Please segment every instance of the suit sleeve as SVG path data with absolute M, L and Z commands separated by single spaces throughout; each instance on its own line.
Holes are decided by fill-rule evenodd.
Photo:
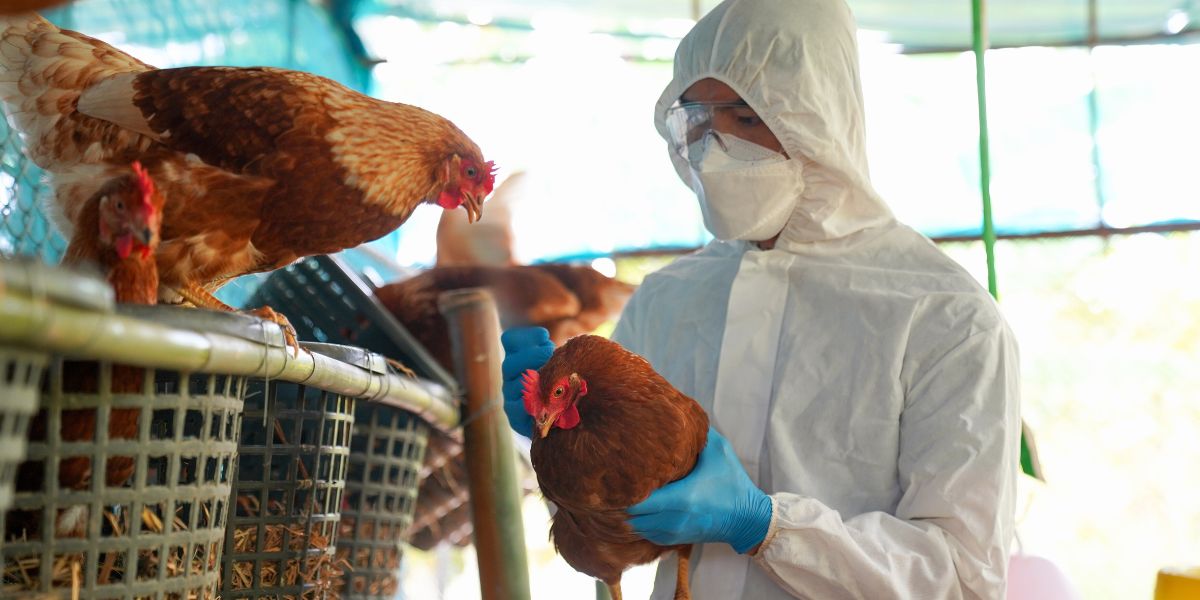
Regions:
M 814 498 L 792 493 L 776 493 L 772 497 L 774 512 L 768 533 L 754 561 L 794 596 L 820 598 L 921 598 L 966 599 L 1003 597 L 1013 517 L 1020 431 L 1017 348 L 1011 333 L 1002 322 L 995 328 L 972 332 L 954 344 L 930 343 L 932 350 L 905 357 L 905 404 L 901 415 L 898 472 L 901 495 L 894 515 L 876 511 L 846 519 Z
M 641 337 L 637 323 L 637 316 L 640 311 L 639 307 L 644 296 L 642 287 L 635 291 L 625 306 L 610 338 L 613 341 L 630 351 L 639 354 L 644 354 L 645 349 L 641 343 Z

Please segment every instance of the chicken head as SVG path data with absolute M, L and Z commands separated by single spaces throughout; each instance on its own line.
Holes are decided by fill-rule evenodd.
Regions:
M 587 394 L 587 382 L 575 373 L 559 378 L 550 389 L 548 395 L 542 390 L 539 373 L 533 370 L 527 370 L 523 377 L 523 399 L 526 411 L 533 417 L 535 429 L 540 438 L 545 438 L 554 426 L 564 429 L 571 429 L 578 425 L 581 420 L 577 405 L 579 399 Z
M 132 174 L 113 179 L 99 191 L 99 241 L 103 247 L 112 248 L 122 260 L 129 257 L 135 250 L 143 258 L 148 258 L 158 244 L 162 216 L 163 198 L 157 191 L 153 181 L 139 162 L 135 161 L 132 165 Z
M 474 222 L 482 216 L 482 204 L 485 197 L 492 192 L 495 178 L 495 167 L 493 161 L 484 161 L 477 151 L 472 150 L 462 157 L 457 153 L 451 155 L 443 165 L 443 174 L 444 183 L 442 189 L 435 202 L 444 209 L 451 210 L 463 206 L 467 213 L 469 222 Z

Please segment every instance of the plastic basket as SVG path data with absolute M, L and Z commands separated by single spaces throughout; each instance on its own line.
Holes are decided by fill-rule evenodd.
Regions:
M 0 347 L 0 511 L 6 510 L 12 503 L 14 480 L 18 464 L 25 457 L 26 437 L 30 418 L 37 410 L 39 385 L 49 357 L 45 353 Z
M 299 338 L 364 348 L 402 362 L 419 376 L 433 381 L 452 391 L 458 388 L 457 382 L 375 298 L 371 287 L 340 259 L 325 254 L 306 258 L 272 273 L 254 293 L 247 306 L 268 305 L 287 316 L 297 331 Z
M 380 404 L 361 402 L 356 411 L 343 513 L 341 534 L 338 539 L 338 556 L 350 567 L 341 597 L 351 599 L 390 598 L 396 596 L 402 547 L 413 518 L 420 479 L 419 475 L 424 458 L 430 427 L 425 421 L 407 411 Z
M 355 398 L 299 384 L 256 380 L 249 384 L 236 475 L 230 499 L 221 590 L 222 599 L 322 597 L 340 588 L 341 568 L 335 561 L 336 544 L 354 414 Z M 318 351 L 320 344 L 304 344 L 309 350 Z
M 12 509 L 4 517 L 5 542 L 0 547 L 4 571 L 3 596 L 50 595 L 115 598 L 212 597 L 216 592 L 232 470 L 235 456 L 245 382 L 243 378 L 218 374 L 204 375 L 112 365 L 106 362 L 67 362 L 55 360 L 40 399 L 41 410 L 30 432 L 27 461 L 20 468 Z M 130 422 L 129 437 L 108 434 L 113 420 Z M 108 481 L 110 469 L 119 470 L 122 464 L 133 473 L 126 481 Z

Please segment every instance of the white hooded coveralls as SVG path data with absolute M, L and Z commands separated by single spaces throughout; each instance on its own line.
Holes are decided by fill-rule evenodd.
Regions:
M 656 127 L 666 138 L 665 112 L 696 80 L 711 77 L 730 85 L 765 120 L 794 161 L 803 157 L 805 189 L 774 250 L 764 251 L 747 242 L 715 242 L 649 276 L 629 302 L 613 338 L 646 358 L 666 379 L 702 404 L 737 452 L 750 477 L 773 499 L 773 517 L 767 536 L 755 557 L 736 555 L 727 544 L 708 544 L 694 548 L 691 581 L 695 600 L 811 598 L 920 599 L 1003 598 L 1013 516 L 1019 441 L 1018 359 L 1015 340 L 992 300 L 971 277 L 919 233 L 895 221 L 870 184 L 864 148 L 864 124 L 853 19 L 842 0 L 726 0 L 698 23 L 678 47 L 673 78 L 656 106 Z M 661 561 L 653 599 L 670 599 L 674 585 L 674 554 Z

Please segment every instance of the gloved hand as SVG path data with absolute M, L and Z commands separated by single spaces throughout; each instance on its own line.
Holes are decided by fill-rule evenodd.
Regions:
M 548 360 L 555 349 L 545 328 L 537 327 L 512 328 L 502 333 L 501 341 L 505 354 L 502 364 L 502 390 L 504 398 L 504 410 L 514 431 L 527 437 L 531 437 L 533 428 L 533 418 L 525 411 L 522 395 L 523 385 L 522 376 L 527 369 L 540 369 Z
M 710 426 L 706 445 L 692 471 L 682 479 L 667 484 L 652 493 L 646 500 L 627 509 L 630 525 L 639 535 L 659 545 L 678 545 L 695 543 L 724 542 L 729 544 L 739 553 L 745 553 L 760 544 L 767 534 L 772 515 L 772 500 L 752 483 L 726 439 Z

